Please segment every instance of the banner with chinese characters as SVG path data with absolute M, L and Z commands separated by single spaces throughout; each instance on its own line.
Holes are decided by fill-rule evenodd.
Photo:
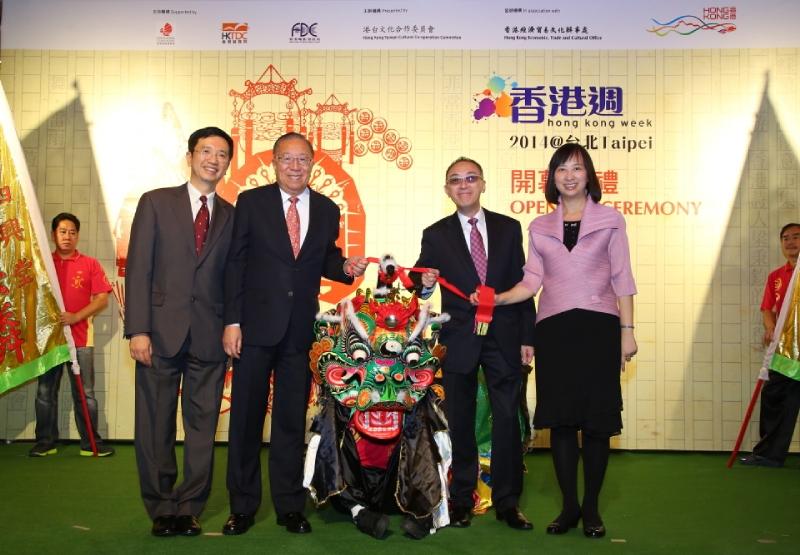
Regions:
M 574 141 L 589 149 L 602 187 L 602 202 L 625 215 L 636 282 L 635 319 L 639 353 L 622 376 L 624 430 L 613 445 L 633 449 L 724 450 L 734 441 L 763 353 L 760 302 L 768 272 L 783 263 L 778 234 L 783 223 L 800 220 L 800 36 L 781 22 L 800 20 L 800 2 L 776 0 L 748 3 L 590 1 L 493 3 L 465 0 L 376 2 L 171 0 L 166 3 L 4 0 L 0 70 L 45 220 L 66 209 L 82 219 L 80 250 L 101 260 L 114 286 L 117 304 L 95 318 L 95 365 L 102 437 L 129 439 L 133 436 L 133 364 L 121 335 L 128 234 L 137 201 L 144 191 L 185 182 L 187 137 L 196 128 L 214 124 L 231 133 L 235 143 L 231 166 L 217 192 L 233 203 L 241 191 L 274 181 L 271 149 L 275 139 L 290 129 L 307 135 L 317 150 L 309 184 L 341 206 L 340 245 L 346 254 L 378 257 L 390 252 L 403 267 L 415 264 L 424 228 L 455 210 L 444 192 L 444 171 L 456 157 L 467 156 L 481 163 L 486 182 L 483 207 L 516 218 L 524 231 L 533 219 L 551 210 L 543 194 L 549 160 L 556 147 Z M 35 389 L 27 386 L 0 398 L 0 437 L 32 438 Z M 323 281 L 321 300 L 325 306 L 376 282 L 373 269 L 352 287 Z M 230 373 L 223 397 L 218 439 L 227 438 Z M 528 404 L 534 409 L 536 388 L 528 388 Z M 60 419 L 73 427 L 65 405 Z
M 658 48 L 716 48 L 725 42 L 748 48 L 795 47 L 797 39 L 792 33 L 775 29 L 784 22 L 797 20 L 800 8 L 795 0 L 774 0 L 716 3 L 694 0 L 666 2 L 655 0 L 608 0 L 601 2 L 578 0 L 571 2 L 522 0 L 505 3 L 490 3 L 483 0 L 403 0 L 374 2 L 369 0 L 224 0 L 176 0 L 154 3 L 126 0 L 99 2 L 95 0 L 4 0 L 3 5 L 4 24 L 3 38 L 11 48 L 73 50 L 149 50 L 230 51 L 309 50 L 425 49 L 482 50 L 532 49 L 563 50 L 586 49 L 631 50 Z
M 36 197 L 30 180 L 3 89 L 0 84 L 0 121 L 2 128 L 0 139 L 0 394 L 18 386 L 59 364 L 69 360 L 70 355 L 60 319 L 60 313 L 45 263 L 50 253 L 42 254 L 42 236 L 37 237 L 36 228 L 42 228 Z

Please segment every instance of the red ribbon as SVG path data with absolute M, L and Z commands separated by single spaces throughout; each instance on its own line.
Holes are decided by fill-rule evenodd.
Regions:
M 495 290 L 489 286 L 483 285 L 479 285 L 477 289 L 479 305 L 478 303 L 475 319 L 475 335 L 485 335 L 488 331 L 488 327 L 493 317 Z
M 401 282 L 404 287 L 408 288 L 412 288 L 414 284 L 407 274 L 407 271 L 413 271 L 416 269 L 412 269 L 401 267 L 395 264 L 395 269 L 397 277 Z M 380 265 L 381 261 L 380 259 L 373 257 L 368 257 L 367 260 L 370 263 L 374 263 Z M 427 271 L 427 269 L 423 269 L 423 271 Z
M 477 289 L 478 295 L 478 304 L 475 319 L 475 333 L 478 335 L 486 335 L 490 323 L 493 317 L 495 290 L 489 286 L 483 285 L 479 285 Z M 407 267 L 395 266 L 396 274 L 404 287 L 409 288 L 413 287 L 413 282 L 408 276 L 408 272 L 426 273 L 430 271 L 430 268 L 420 267 Z M 469 296 L 464 293 L 454 285 L 449 282 L 443 277 L 439 276 L 436 281 L 443 287 L 447 289 L 457 296 L 468 301 L 470 300 Z M 374 257 L 368 257 L 367 260 L 370 263 L 380 264 L 381 260 Z

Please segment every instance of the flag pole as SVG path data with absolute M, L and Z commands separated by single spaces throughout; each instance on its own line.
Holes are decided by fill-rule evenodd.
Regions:
M 89 413 L 84 388 L 82 382 L 82 378 L 80 374 L 80 369 L 74 375 L 74 376 L 79 394 L 84 421 L 89 438 L 91 449 L 94 457 L 98 457 L 98 451 L 92 422 Z
M 16 168 L 20 188 L 22 192 L 31 226 L 40 252 L 44 253 L 46 247 L 49 255 L 49 243 L 38 202 L 22 149 L 13 124 L 13 118 L 2 83 L 0 83 L 0 118 L 7 134 L 6 145 Z M 72 372 L 76 379 L 80 395 L 83 414 L 94 456 L 98 456 L 93 427 L 88 415 L 88 407 L 82 382 L 76 349 L 70 326 L 63 323 L 62 327 L 69 351 Z M 62 313 L 66 311 L 60 287 L 51 284 L 59 284 L 52 257 L 42 254 L 41 258 L 47 272 L 51 287 L 52 293 Z
M 743 439 L 751 418 L 752 412 L 765 380 L 759 377 L 754 388 L 753 392 L 742 423 L 732 452 L 727 462 L 727 468 L 731 468 L 739 452 Z

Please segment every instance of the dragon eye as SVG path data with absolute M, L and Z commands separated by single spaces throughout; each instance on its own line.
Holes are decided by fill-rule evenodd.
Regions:
M 389 340 L 381 345 L 380 350 L 382 355 L 396 357 L 401 353 L 402 347 L 401 343 L 396 340 Z
M 361 363 L 367 361 L 371 355 L 371 351 L 369 345 L 363 341 L 359 335 L 351 331 L 348 335 L 346 342 L 346 352 L 350 358 L 357 363 Z
M 420 359 L 421 352 L 419 348 L 414 345 L 410 345 L 403 354 L 403 361 L 409 365 L 413 365 L 417 363 Z
M 358 363 L 365 362 L 368 358 L 368 354 L 366 350 L 362 348 L 356 348 L 351 352 L 351 357 L 354 361 Z

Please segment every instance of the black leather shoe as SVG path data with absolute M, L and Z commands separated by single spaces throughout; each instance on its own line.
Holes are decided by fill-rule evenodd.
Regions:
M 505 521 L 508 526 L 515 529 L 524 530 L 533 530 L 533 525 L 521 512 L 518 507 L 513 507 L 500 511 L 496 511 L 496 516 L 497 520 Z
M 606 534 L 606 530 L 599 514 L 594 514 L 587 516 L 584 512 L 583 519 L 583 527 L 584 535 L 589 538 L 603 538 Z
M 153 524 L 151 530 L 152 535 L 158 537 L 165 537 L 174 536 L 176 533 L 176 519 L 174 515 L 164 515 L 156 517 L 153 521 Z
M 471 522 L 471 509 L 467 507 L 454 506 L 450 510 L 450 522 L 449 526 L 457 528 L 465 528 L 470 526 Z
M 312 529 L 310 524 L 301 512 L 291 512 L 277 517 L 277 524 L 285 527 L 288 532 L 301 534 L 306 533 L 311 533 Z
M 747 466 L 759 466 L 773 468 L 778 468 L 783 466 L 783 462 L 774 460 L 762 456 L 754 454 L 750 454 L 739 459 L 740 464 Z
M 584 536 L 591 538 L 603 538 L 606 534 L 606 530 L 603 524 L 595 525 L 588 525 L 584 524 Z
M 222 533 L 225 535 L 240 535 L 245 533 L 254 523 L 254 519 L 253 515 L 244 513 L 232 513 L 228 518 L 222 529 Z
M 176 534 L 184 536 L 196 536 L 200 534 L 202 530 L 198 519 L 192 515 L 178 515 L 175 521 Z
M 579 520 L 580 520 L 580 513 L 573 517 L 566 517 L 561 513 L 556 519 L 547 525 L 546 532 L 548 534 L 562 535 L 567 533 L 569 529 L 576 528 Z

